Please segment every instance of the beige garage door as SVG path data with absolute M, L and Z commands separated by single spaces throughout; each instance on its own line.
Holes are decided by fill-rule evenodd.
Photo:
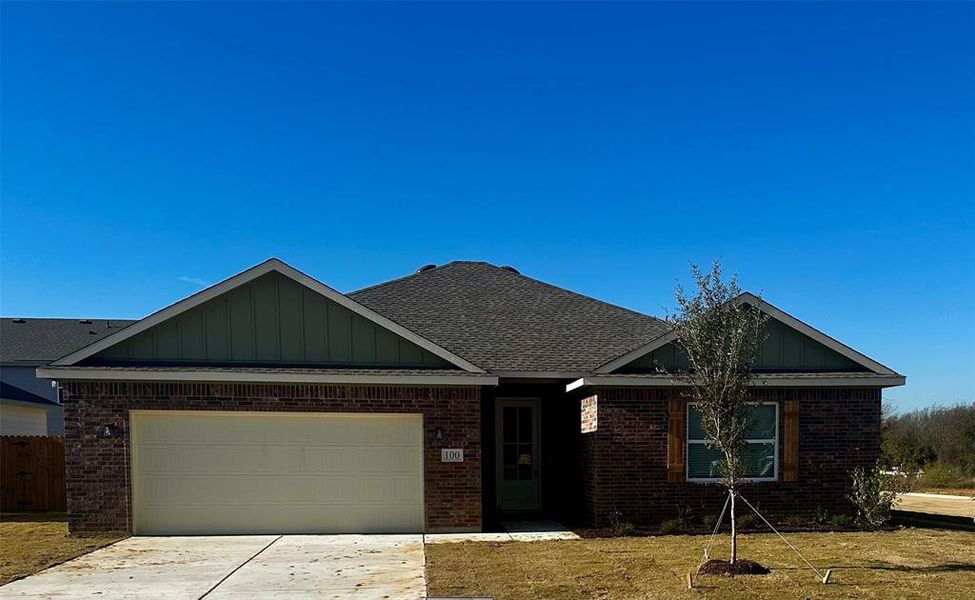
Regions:
M 422 532 L 422 415 L 173 411 L 132 411 L 132 455 L 134 530 L 136 534 L 228 534 L 257 533 Z

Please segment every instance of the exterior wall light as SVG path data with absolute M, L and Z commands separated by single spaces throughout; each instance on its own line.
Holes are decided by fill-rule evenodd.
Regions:
M 437 427 L 435 431 L 435 439 L 438 441 L 443 441 L 444 439 L 444 432 L 442 427 Z
M 100 427 L 98 431 L 98 438 L 115 438 L 121 433 L 121 429 L 117 425 L 113 424 L 107 424 Z

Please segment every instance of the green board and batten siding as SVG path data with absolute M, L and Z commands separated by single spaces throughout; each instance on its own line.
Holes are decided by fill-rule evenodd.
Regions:
M 232 364 L 269 364 L 371 366 L 422 368 L 454 368 L 447 361 L 279 273 L 269 273 L 103 351 L 93 357 L 92 362 L 119 361 L 146 362 L 186 362 Z
M 766 324 L 767 338 L 762 347 L 758 362 L 754 368 L 758 371 L 865 371 L 864 367 L 837 352 L 781 323 L 773 319 Z M 656 365 L 666 369 L 682 369 L 688 367 L 687 357 L 673 343 L 669 343 L 635 360 L 619 369 L 619 372 L 644 372 L 656 370 Z

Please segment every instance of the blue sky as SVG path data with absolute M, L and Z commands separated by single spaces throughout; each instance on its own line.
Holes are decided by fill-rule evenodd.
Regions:
M 909 376 L 909 386 L 884 393 L 898 408 L 975 400 L 975 67 L 974 4 L 370 4 L 2 4 L 0 125 L 0 305 L 3 315 L 139 317 L 273 255 L 345 292 L 408 273 L 423 264 L 470 258 L 515 266 L 528 275 L 655 315 L 672 306 L 674 282 L 687 276 L 689 263 L 721 259 L 750 288 L 785 310 Z

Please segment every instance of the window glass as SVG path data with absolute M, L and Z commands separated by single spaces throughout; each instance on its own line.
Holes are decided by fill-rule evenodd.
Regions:
M 502 408 L 503 414 L 503 438 L 505 442 L 512 442 L 517 441 L 516 435 L 517 423 L 517 407 L 512 407 L 506 406 Z
M 775 443 L 753 443 L 747 445 L 743 452 L 743 460 L 745 467 L 745 477 L 770 478 L 775 476 L 774 464 L 775 458 Z
M 776 427 L 776 405 L 764 404 L 762 405 L 753 405 L 748 407 L 748 425 L 746 437 L 749 439 L 774 439 Z
M 518 420 L 518 441 L 523 443 L 532 441 L 533 432 L 532 415 L 532 411 L 531 407 L 519 407 Z
M 707 438 L 701 424 L 701 413 L 696 406 L 691 405 L 688 414 L 688 440 L 706 440 Z
M 770 479 L 776 476 L 777 451 L 776 446 L 776 423 L 777 413 L 775 404 L 754 404 L 747 407 L 748 426 L 746 436 L 753 441 L 747 444 L 743 452 L 744 477 Z M 693 404 L 688 407 L 687 424 L 687 476 L 691 479 L 716 479 L 721 477 L 721 464 L 723 460 L 723 454 L 706 443 L 707 438 L 701 426 L 701 414 Z
M 693 478 L 717 478 L 721 477 L 720 465 L 723 461 L 723 454 L 717 450 L 705 444 L 690 444 L 688 448 L 687 458 L 688 464 L 688 477 Z
M 749 405 L 746 409 L 747 429 L 746 438 L 751 439 L 774 439 L 776 424 L 776 406 L 769 404 Z M 688 440 L 707 440 L 706 435 L 701 424 L 701 412 L 692 404 L 688 413 Z

